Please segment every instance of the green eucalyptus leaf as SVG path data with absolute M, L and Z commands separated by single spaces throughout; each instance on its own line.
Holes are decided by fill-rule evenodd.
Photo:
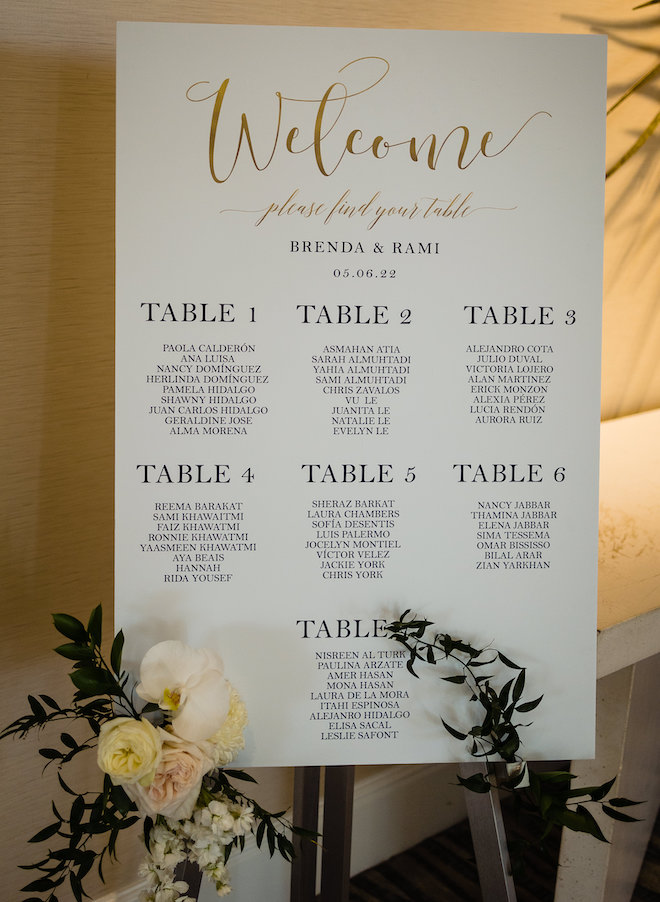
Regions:
M 93 659 L 94 655 L 93 651 L 89 646 L 72 643 L 65 643 L 55 648 L 54 651 L 61 656 L 74 661 L 87 661 Z
M 71 828 L 77 827 L 80 825 L 85 809 L 85 804 L 83 796 L 79 795 L 74 801 L 71 807 L 70 820 Z
M 513 687 L 512 694 L 512 701 L 517 702 L 520 698 L 524 689 L 525 681 L 525 669 L 522 667 Z
M 81 881 L 89 872 L 95 862 L 96 854 L 93 850 L 83 851 L 84 860 L 80 864 L 78 870 L 78 876 Z
M 60 827 L 60 823 L 57 822 L 42 829 L 32 836 L 28 841 L 30 843 L 37 843 L 49 838 L 57 833 Z
M 414 670 L 413 664 L 414 660 L 414 656 L 408 659 L 406 663 L 406 667 L 409 673 L 416 678 L 419 678 L 418 674 Z
M 46 712 L 42 705 L 37 700 L 34 696 L 28 694 L 28 702 L 32 711 L 36 718 L 38 718 L 40 722 L 45 721 L 46 717 L 47 717 Z
M 124 638 L 123 631 L 120 630 L 115 637 L 111 648 L 110 659 L 112 669 L 117 676 L 121 673 L 121 663 L 124 644 Z
M 18 869 L 29 870 L 33 870 L 38 869 L 44 871 L 48 870 L 48 866 L 50 861 L 50 857 L 48 857 L 30 865 L 18 865 Z
M 64 745 L 71 749 L 77 749 L 79 746 L 77 741 L 69 733 L 63 732 L 60 735 L 60 739 L 63 744 Z
M 461 740 L 465 740 L 468 734 L 460 732 L 452 727 L 448 724 L 441 718 L 442 723 L 446 730 L 455 738 Z
M 83 895 L 81 882 L 78 878 L 77 875 L 70 871 L 69 876 L 69 880 L 72 891 L 75 898 L 77 902 L 82 902 Z
M 541 792 L 538 804 L 539 804 L 539 810 L 542 817 L 545 817 L 550 809 L 554 802 L 554 797 L 550 794 L 546 792 Z
M 590 796 L 593 801 L 600 801 L 605 797 L 612 787 L 616 780 L 616 776 L 610 780 L 606 782 L 589 793 Z
M 69 676 L 78 690 L 80 690 L 79 698 L 83 698 L 95 695 L 117 695 L 121 694 L 120 686 L 108 671 L 98 667 L 90 666 L 85 666 L 73 671 Z
M 49 877 L 43 877 L 31 882 L 21 889 L 21 892 L 29 892 L 34 891 L 43 893 L 55 888 L 62 880 L 55 881 Z
M 51 802 L 51 806 L 53 813 L 55 816 L 60 822 L 64 822 L 65 819 L 60 814 L 56 807 L 54 802 Z
M 461 786 L 472 792 L 486 794 L 492 789 L 491 785 L 485 777 L 483 773 L 476 773 L 467 778 L 463 778 L 459 775 L 456 776 Z
M 501 756 L 504 761 L 510 763 L 514 762 L 516 753 L 520 746 L 520 741 L 517 733 L 513 733 L 506 741 L 501 744 L 495 744 L 494 748 Z
M 576 811 L 579 815 L 583 816 L 589 825 L 588 833 L 603 842 L 608 842 L 597 822 L 590 811 L 583 806 L 578 805 Z
M 154 825 L 153 820 L 149 817 L 145 817 L 143 824 L 143 838 L 145 846 L 148 851 L 150 850 L 151 833 L 153 829 Z
M 258 848 L 260 848 L 263 840 L 264 834 L 266 827 L 266 823 L 263 819 L 259 825 L 256 832 L 256 843 Z
M 587 786 L 585 787 L 577 787 L 577 788 L 564 791 L 563 796 L 567 799 L 573 799 L 583 797 L 588 797 L 592 802 L 593 800 L 592 793 L 596 792 L 601 788 L 596 786 Z
M 251 783 L 258 783 L 258 781 L 251 775 L 244 771 L 240 770 L 227 769 L 223 769 L 223 773 L 228 777 Z
M 539 705 L 542 700 L 544 696 L 542 695 L 537 698 L 529 702 L 526 702 L 516 706 L 515 710 L 522 713 L 525 713 L 535 709 Z
M 79 794 L 72 789 L 65 783 L 61 773 L 58 770 L 57 774 L 57 778 L 60 785 L 64 791 L 69 793 L 69 795 L 74 796 Z
M 481 725 L 482 735 L 486 736 L 489 735 L 493 727 L 494 720 L 493 717 L 493 713 L 490 709 L 487 710 L 483 721 Z
M 297 826 L 293 825 L 291 828 L 292 833 L 294 834 L 313 841 L 318 838 L 320 834 L 316 831 L 311 830 Z
M 569 783 L 574 779 L 576 779 L 575 775 L 565 771 L 548 771 L 544 772 L 539 772 L 537 775 L 538 780 L 543 783 Z
M 80 863 L 84 858 L 84 851 L 74 848 L 65 848 L 60 850 L 51 851 L 50 855 L 53 860 L 62 861 L 71 861 L 75 863 Z
M 454 640 L 453 643 L 454 649 L 468 655 L 473 656 L 477 656 L 481 654 L 481 650 L 475 648 L 469 644 L 463 641 L 459 640 Z
M 113 803 L 120 814 L 125 815 L 136 808 L 135 804 L 129 797 L 121 785 L 114 785 L 110 792 L 110 797 Z
M 285 835 L 278 833 L 277 838 L 277 843 L 278 851 L 285 860 L 290 861 L 294 858 L 294 850 L 292 844 Z
M 43 748 L 38 750 L 39 755 L 45 758 L 50 760 L 54 760 L 59 759 L 63 757 L 63 753 L 56 749 L 50 748 Z
M 577 806 L 576 810 L 572 811 L 568 809 L 553 809 L 552 814 L 552 818 L 554 822 L 571 830 L 588 834 L 603 842 L 608 842 L 592 814 L 583 806 Z
M 60 613 L 52 615 L 55 628 L 64 636 L 76 642 L 85 644 L 90 640 L 87 631 L 81 621 L 76 618 L 64 613 Z
M 512 678 L 506 682 L 500 691 L 498 698 L 499 705 L 504 708 L 508 705 L 509 699 L 509 695 L 513 682 Z
M 622 812 L 614 808 L 612 808 L 602 803 L 602 810 L 606 815 L 615 820 L 628 823 L 637 822 L 643 819 L 633 817 Z
M 93 643 L 97 646 L 101 646 L 102 636 L 102 609 L 101 605 L 97 605 L 91 612 L 88 624 L 88 631 Z
M 111 859 L 116 859 L 116 844 L 119 833 L 119 829 L 117 827 L 113 827 L 112 831 L 111 831 L 107 846 L 109 855 Z
M 521 670 L 523 669 L 509 658 L 502 653 L 503 652 L 498 651 L 497 654 L 500 660 L 508 667 L 512 669 Z

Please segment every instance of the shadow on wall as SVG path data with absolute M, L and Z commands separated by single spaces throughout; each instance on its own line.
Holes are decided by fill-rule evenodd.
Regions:
M 4 683 L 12 688 L 4 697 L 3 725 L 26 711 L 28 693 L 46 692 L 64 700 L 71 698 L 65 662 L 50 651 L 58 642 L 49 614 L 62 610 L 86 619 L 94 605 L 103 602 L 110 622 L 112 607 L 113 513 L 114 133 L 114 68 L 85 58 L 14 49 L 2 53 L 4 119 L 12 123 L 11 143 L 2 166 L 6 175 L 2 242 L 7 261 L 3 274 L 3 408 L 6 412 L 3 504 L 2 593 Z M 54 769 L 41 776 L 43 762 L 36 749 L 46 743 L 35 738 L 29 741 L 4 741 L 0 747 L 6 789 L 3 795 L 2 841 L 8 862 L 34 861 L 37 847 L 27 846 L 27 839 L 49 821 L 50 799 L 59 796 Z M 4 875 L 7 897 L 15 895 L 31 874 L 12 866 Z M 92 759 L 71 779 L 83 790 L 97 783 L 96 765 Z
M 660 407 L 660 308 L 657 303 L 657 288 L 660 278 L 660 53 L 660 6 L 644 10 L 631 10 L 625 18 L 597 20 L 569 14 L 563 18 L 608 37 L 610 59 L 616 59 L 616 78 L 608 84 L 607 167 L 610 172 L 606 193 L 604 341 L 603 346 L 603 420 Z M 640 138 L 645 139 L 636 153 L 627 160 L 628 151 L 639 143 Z M 617 170 L 617 164 L 623 159 L 627 159 Z

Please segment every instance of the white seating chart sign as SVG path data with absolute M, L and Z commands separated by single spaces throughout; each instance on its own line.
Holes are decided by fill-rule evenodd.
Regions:
M 417 681 L 407 673 L 405 653 L 382 629 L 407 608 L 479 647 L 491 643 L 527 670 L 528 699 L 545 694 L 523 735 L 526 758 L 585 758 L 593 754 L 605 71 L 605 41 L 602 37 L 449 32 L 123 23 L 118 27 L 116 609 L 132 667 L 151 644 L 170 637 L 217 650 L 251 717 L 241 766 L 451 761 L 467 757 L 470 750 L 443 730 L 440 720 L 471 725 L 462 688 L 439 679 L 452 671 L 433 667 Z

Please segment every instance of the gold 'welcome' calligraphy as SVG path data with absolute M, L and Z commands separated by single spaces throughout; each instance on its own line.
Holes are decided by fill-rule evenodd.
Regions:
M 455 162 L 458 170 L 465 170 L 480 157 L 487 159 L 499 156 L 510 147 L 532 121 L 541 116 L 552 117 L 548 111 L 539 110 L 530 115 L 511 136 L 504 138 L 498 149 L 487 150 L 496 135 L 492 130 L 486 130 L 478 141 L 478 149 L 467 125 L 455 125 L 439 134 L 431 132 L 421 139 L 414 135 L 403 140 L 392 140 L 381 134 L 369 137 L 362 128 L 353 128 L 340 140 L 338 157 L 336 150 L 334 160 L 328 159 L 327 138 L 334 131 L 337 139 L 340 120 L 349 100 L 377 88 L 386 78 L 390 70 L 390 63 L 382 57 L 363 57 L 347 63 L 338 72 L 344 73 L 361 63 L 383 64 L 379 77 L 352 91 L 344 81 L 333 81 L 320 98 L 287 97 L 279 91 L 274 92 L 277 112 L 273 140 L 261 153 L 255 148 L 246 112 L 241 112 L 238 138 L 234 148 L 231 142 L 232 124 L 225 121 L 222 115 L 224 101 L 230 86 L 230 78 L 226 77 L 218 89 L 209 93 L 201 92 L 201 86 L 210 85 L 207 81 L 196 82 L 187 89 L 186 98 L 192 102 L 213 101 L 209 133 L 209 164 L 211 176 L 216 183 L 226 183 L 235 169 L 242 151 L 245 147 L 256 170 L 263 171 L 269 167 L 281 149 L 293 155 L 313 151 L 317 170 L 324 176 L 332 176 L 347 155 L 353 156 L 371 153 L 376 160 L 383 160 L 393 148 L 404 148 L 413 164 L 424 160 L 429 170 L 437 170 L 442 153 L 456 134 L 459 144 Z M 284 138 L 283 120 L 289 104 L 317 104 L 312 135 L 306 137 L 299 126 L 290 127 Z

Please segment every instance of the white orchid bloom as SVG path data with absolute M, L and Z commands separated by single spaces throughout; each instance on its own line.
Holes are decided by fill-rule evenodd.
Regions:
M 135 691 L 144 699 L 157 704 L 162 709 L 171 713 L 173 731 L 179 737 L 194 742 L 204 742 L 222 726 L 229 711 L 231 688 L 224 676 L 224 666 L 220 657 L 209 649 L 194 649 L 177 640 L 167 640 L 152 647 L 144 656 L 140 670 L 140 682 Z

